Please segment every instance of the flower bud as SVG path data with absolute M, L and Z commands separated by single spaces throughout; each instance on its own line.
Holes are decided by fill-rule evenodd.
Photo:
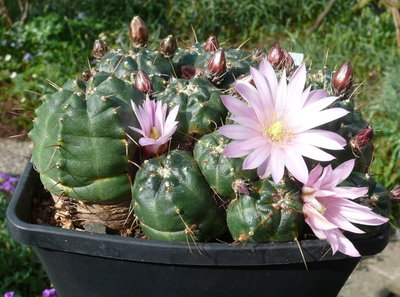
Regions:
M 84 81 L 88 81 L 91 78 L 92 74 L 90 70 L 88 69 L 86 70 L 84 70 L 81 75 L 81 76 Z
M 251 74 L 247 74 L 241 77 L 236 81 L 238 81 L 251 84 L 251 85 L 255 86 L 255 83 Z
M 176 40 L 172 35 L 169 35 L 169 36 L 161 41 L 160 50 L 164 57 L 168 58 L 172 58 L 174 55 L 178 47 Z
M 148 76 L 143 70 L 139 70 L 137 73 L 137 76 L 135 81 L 135 85 L 137 89 L 146 94 L 148 94 L 152 92 L 153 87 L 151 82 Z
M 196 66 L 187 65 L 186 66 L 182 66 L 180 70 L 181 70 L 181 77 L 185 79 L 190 79 L 200 74 L 200 70 L 195 67 Z
M 270 62 L 273 67 L 279 69 L 281 66 L 285 58 L 284 53 L 281 48 L 278 44 L 275 44 L 270 50 L 267 57 L 269 62 Z
M 140 16 L 136 16 L 131 20 L 130 27 L 130 39 L 131 39 L 134 46 L 138 46 L 145 47 L 147 44 L 149 33 L 145 23 L 144 22 L 141 18 Z
M 392 197 L 391 201 L 395 203 L 400 203 L 400 186 L 396 185 L 398 186 L 395 186 L 391 191 L 390 189 L 390 193 Z
M 293 59 L 287 51 L 286 49 L 282 49 L 282 50 L 284 57 L 284 63 L 283 65 L 286 70 L 289 71 L 293 68 L 294 64 L 294 60 Z
M 372 127 L 368 127 L 368 128 L 362 130 L 354 137 L 353 142 L 354 144 L 352 145 L 356 148 L 360 149 L 367 145 L 371 140 L 373 138 L 374 132 Z
M 95 58 L 99 60 L 105 55 L 108 49 L 106 43 L 103 41 L 98 39 L 96 40 L 95 40 L 92 51 Z
M 208 63 L 208 67 L 207 67 L 213 77 L 219 77 L 221 76 L 225 73 L 227 69 L 225 56 L 225 52 L 221 49 L 218 49 L 211 58 Z
M 250 194 L 249 190 L 246 184 L 243 180 L 242 180 L 239 179 L 234 181 L 232 187 L 233 185 L 234 192 L 237 193 L 241 194 L 248 195 Z
M 332 78 L 332 87 L 335 95 L 338 96 L 342 94 L 345 94 L 352 86 L 353 74 L 352 67 L 350 63 L 351 62 L 346 62 L 335 72 Z
M 213 52 L 219 49 L 220 47 L 219 42 L 216 36 L 212 35 L 207 39 L 207 40 L 205 44 L 204 50 L 207 52 Z

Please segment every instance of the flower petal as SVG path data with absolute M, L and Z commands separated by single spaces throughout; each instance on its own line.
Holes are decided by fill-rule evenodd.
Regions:
M 242 140 L 260 136 L 260 133 L 255 130 L 251 128 L 240 125 L 224 125 L 217 130 L 219 133 L 229 138 L 233 139 Z
M 318 89 L 311 91 L 306 101 L 305 106 L 306 106 L 315 102 L 323 98 L 327 97 L 327 92 L 323 89 Z
M 317 165 L 316 165 L 310 173 L 307 181 L 305 185 L 308 187 L 313 188 L 313 187 L 315 183 L 321 175 L 322 171 L 323 171 L 323 167 L 319 164 Z
M 257 118 L 252 109 L 243 102 L 240 100 L 232 96 L 228 95 L 221 95 L 221 99 L 226 108 L 233 114 L 237 116 L 239 116 L 251 118 L 256 120 Z
M 277 94 L 276 93 L 278 82 L 275 71 L 272 66 L 269 62 L 267 58 L 266 58 L 261 61 L 261 62 L 259 66 L 259 70 L 266 78 L 268 84 L 270 88 L 273 100 L 275 100 Z
M 271 171 L 273 179 L 275 183 L 279 183 L 282 178 L 283 178 L 284 172 L 284 164 L 285 160 L 284 159 L 285 155 L 284 154 L 281 150 L 276 148 L 272 148 L 271 151 L 270 159 L 271 165 Z
M 243 147 L 242 145 L 242 141 L 233 141 L 226 145 L 226 146 L 224 150 L 224 156 L 230 158 L 237 158 L 245 156 L 249 154 L 252 150 L 253 149 L 248 149 Z
M 290 173 L 298 180 L 303 183 L 303 184 L 307 182 L 308 176 L 308 170 L 304 160 L 299 151 L 299 147 L 294 147 L 290 149 L 286 148 L 285 153 L 285 159 L 284 161 L 287 168 Z
M 305 222 L 313 229 L 322 230 L 327 231 L 325 230 L 337 229 L 337 226 L 330 222 L 318 211 L 306 203 L 307 204 L 303 204 L 303 212 L 305 213 L 306 217 Z
M 327 236 L 327 240 L 331 245 L 333 250 L 333 254 L 335 254 L 337 250 L 349 256 L 355 257 L 359 257 L 361 256 L 354 246 L 351 241 L 344 236 L 341 231 L 337 229 L 335 230 L 330 230 L 325 232 L 326 236 Z
M 269 85 L 267 82 L 265 77 L 256 69 L 252 67 L 250 67 L 250 72 L 260 97 L 262 108 L 263 106 L 263 111 L 266 112 L 268 117 L 271 117 L 271 110 L 274 105 L 274 101 L 272 95 Z
M 289 96 L 288 97 L 288 104 L 292 104 L 296 106 L 296 109 L 300 106 L 301 96 L 303 92 L 305 86 L 306 78 L 306 67 L 304 63 L 302 65 L 297 68 L 291 77 L 289 81 L 287 91 Z
M 265 147 L 260 147 L 251 152 L 246 158 L 243 163 L 243 169 L 246 170 L 257 168 L 259 166 L 269 157 L 270 151 L 268 147 L 263 146 Z
M 345 162 L 344 162 L 335 168 L 332 173 L 332 180 L 334 181 L 334 185 L 332 186 L 335 186 L 339 184 L 349 177 L 354 167 L 355 163 L 355 159 L 352 159 Z
M 251 85 L 251 84 L 239 81 L 235 83 L 234 87 L 239 94 L 244 98 L 255 112 L 259 121 L 261 122 L 265 122 L 266 118 L 261 101 L 259 94 L 256 88 Z
M 301 145 L 296 146 L 296 149 L 299 154 L 306 157 L 319 161 L 330 161 L 334 159 L 335 159 L 335 157 L 314 146 L 305 144 L 301 144 Z
M 316 129 L 312 129 L 293 136 L 293 142 L 300 143 L 305 143 L 322 148 L 334 150 L 342 150 L 347 143 L 343 137 L 336 133 L 329 131 L 322 130 Z
M 303 114 L 303 122 L 298 126 L 294 132 L 297 134 L 308 130 L 340 118 L 349 113 L 350 112 L 346 110 L 341 108 L 330 108 L 317 113 L 305 114 Z
M 367 194 L 368 192 L 368 187 L 359 187 L 361 188 L 355 187 L 346 187 L 343 186 L 339 187 L 335 187 L 334 190 L 335 196 L 350 199 L 355 199 L 363 196 Z

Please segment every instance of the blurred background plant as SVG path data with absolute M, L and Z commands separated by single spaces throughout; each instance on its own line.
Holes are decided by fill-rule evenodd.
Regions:
M 5 216 L 7 206 L 12 194 L 15 190 L 16 185 L 18 181 L 17 177 L 2 173 L 0 176 L 0 268 L 0 292 L 15 292 L 15 297 L 18 295 L 27 297 L 38 296 L 43 289 L 49 286 L 49 282 L 45 273 L 41 265 L 30 247 L 20 245 L 11 238 L 7 231 Z
M 399 0 L 316 0 L 312 1 L 290 0 L 149 0 L 145 1 L 139 0 L 0 0 L 0 137 L 23 134 L 30 130 L 34 108 L 40 104 L 40 95 L 53 91 L 48 79 L 60 86 L 70 77 L 77 76 L 92 63 L 91 49 L 94 39 L 101 38 L 111 47 L 129 48 L 128 25 L 133 15 L 140 15 L 146 22 L 151 33 L 152 47 L 158 47 L 159 41 L 169 34 L 175 34 L 181 47 L 195 41 L 193 28 L 199 41 L 203 41 L 211 34 L 217 34 L 219 40 L 231 46 L 244 44 L 244 48 L 262 47 L 268 50 L 276 43 L 292 51 L 305 53 L 308 67 L 325 66 L 333 69 L 348 60 L 352 62 L 356 82 L 359 86 L 356 102 L 375 129 L 375 161 L 372 169 L 378 181 L 388 188 L 400 183 L 399 157 L 400 153 L 400 118 L 398 114 L 400 107 L 400 74 L 399 57 L 400 31 Z M 13 243 L 4 230 L 4 221 L 0 226 L 2 251 L 16 253 L 26 258 L 25 275 L 14 275 L 12 271 L 0 276 L 0 292 L 5 290 L 7 282 L 1 280 L 9 277 L 25 283 L 30 293 L 34 290 L 27 275 L 31 273 L 40 279 L 40 274 L 30 250 Z M 0 216 L 4 217 L 5 201 L 2 197 Z M 8 261 L 7 255 L 0 254 L 0 261 Z M 19 264 L 8 263 L 0 267 L 14 267 Z

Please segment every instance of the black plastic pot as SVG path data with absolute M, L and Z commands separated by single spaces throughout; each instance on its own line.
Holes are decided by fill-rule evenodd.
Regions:
M 31 207 L 32 195 L 42 187 L 37 174 L 28 163 L 7 212 L 8 224 L 10 233 L 18 242 L 32 246 L 41 261 L 60 297 L 164 297 L 168 296 L 187 297 L 215 297 L 272 296 L 276 297 L 307 296 L 325 297 L 336 296 L 361 258 L 350 258 L 338 252 L 332 256 L 327 242 L 318 240 L 303 240 L 301 245 L 308 267 L 306 271 L 297 243 L 245 244 L 230 245 L 222 243 L 179 243 L 140 239 L 68 230 L 31 223 Z M 373 238 L 353 242 L 362 255 L 372 255 L 381 252 L 387 244 L 389 235 L 389 225 L 384 232 Z

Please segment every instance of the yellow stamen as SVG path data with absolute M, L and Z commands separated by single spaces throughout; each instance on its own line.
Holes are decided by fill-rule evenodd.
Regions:
M 159 132 L 157 131 L 156 127 L 152 127 L 150 136 L 149 137 L 153 139 L 158 139 L 160 136 Z
M 283 126 L 284 126 L 282 121 L 279 121 L 274 123 L 267 129 L 267 133 L 271 135 L 273 139 L 278 140 L 283 140 L 284 134 L 286 133 L 283 133 Z

